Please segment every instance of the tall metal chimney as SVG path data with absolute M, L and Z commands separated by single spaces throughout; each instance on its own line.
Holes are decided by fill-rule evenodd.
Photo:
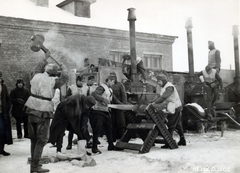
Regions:
M 134 82 L 138 81 L 137 80 L 137 75 L 136 58 L 136 50 L 135 33 L 135 25 L 136 17 L 135 10 L 134 8 L 130 8 L 128 9 L 127 9 L 129 13 L 128 12 L 128 17 L 130 32 L 130 54 L 132 58 L 131 61 L 131 80 Z
M 234 84 L 233 82 L 230 86 L 229 84 L 228 96 L 229 101 L 236 102 L 236 103 L 240 102 L 240 79 L 239 72 L 239 54 L 238 37 L 239 33 L 238 29 L 238 25 L 234 25 L 233 28 L 232 32 L 234 44 L 234 48 L 235 66 L 235 71 Z M 236 116 L 237 114 L 238 116 L 240 108 L 237 108 Z
M 234 81 L 236 84 L 240 84 L 239 69 L 239 52 L 238 37 L 239 34 L 238 25 L 234 25 L 233 28 L 232 32 L 234 44 L 234 49 L 235 65 L 235 76 Z
M 192 23 L 192 19 L 190 18 L 188 18 L 185 24 L 185 28 L 187 29 L 187 38 L 188 50 L 188 54 L 189 70 L 189 74 L 190 78 L 194 77 L 194 66 L 193 51 L 192 36 L 192 27 L 193 29 Z

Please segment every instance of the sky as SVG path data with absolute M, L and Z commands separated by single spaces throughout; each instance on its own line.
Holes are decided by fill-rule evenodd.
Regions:
M 40 20 L 74 24 L 96 26 L 116 29 L 129 30 L 129 23 L 127 20 L 128 12 L 127 8 L 135 8 L 137 19 L 135 23 L 136 28 L 136 32 L 143 32 L 174 36 L 178 37 L 173 44 L 173 71 L 189 71 L 188 64 L 187 39 L 187 32 L 185 26 L 186 20 L 191 17 L 193 25 L 192 32 L 193 49 L 194 65 L 194 71 L 201 71 L 207 65 L 208 51 L 208 46 L 207 42 L 210 40 L 215 42 L 215 47 L 221 52 L 222 64 L 221 63 L 222 69 L 235 69 L 234 58 L 234 50 L 232 30 L 233 25 L 239 25 L 240 21 L 239 16 L 240 0 L 147 0 L 98 0 L 91 5 L 91 18 L 86 18 L 78 17 L 55 6 L 64 0 L 49 0 L 49 8 L 43 7 L 35 6 L 31 0 L 0 0 L 0 15 Z
M 127 14 L 128 14 L 126 9 L 132 7 L 136 9 L 136 13 L 137 19 L 135 23 L 136 27 L 136 31 L 153 33 L 176 36 L 178 37 L 173 44 L 173 71 L 188 71 L 187 35 L 185 25 L 186 21 L 189 17 L 192 18 L 193 27 L 192 30 L 193 52 L 194 60 L 194 69 L 198 71 L 203 69 L 207 65 L 208 49 L 208 40 L 215 41 L 215 47 L 220 50 L 222 61 L 222 68 L 225 69 L 235 68 L 234 59 L 234 52 L 232 30 L 232 25 L 239 25 L 240 21 L 239 16 L 239 0 L 157 0 L 128 0 L 119 4 L 115 1 L 107 0 L 100 0 L 91 6 L 93 11 L 100 9 L 100 12 L 92 18 L 104 19 L 109 22 L 110 17 L 115 18 L 115 21 L 122 21 L 111 24 L 120 28 L 124 23 L 124 29 L 128 29 Z M 101 9 L 107 9 L 108 13 L 102 12 Z

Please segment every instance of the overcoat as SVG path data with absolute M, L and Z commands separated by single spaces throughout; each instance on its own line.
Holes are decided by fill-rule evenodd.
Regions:
M 24 107 L 24 105 L 30 95 L 30 94 L 29 90 L 23 87 L 21 88 L 16 87 L 16 88 L 13 89 L 10 93 L 10 97 L 12 104 L 12 108 L 11 113 L 12 111 L 12 116 L 17 117 L 25 116 Z M 25 102 L 19 102 L 18 99 L 21 99 Z
M 2 116 L 4 116 L 5 126 L 5 135 L 1 135 L 1 139 L 0 140 L 4 141 L 5 144 L 13 144 L 12 135 L 11 127 L 10 114 L 9 114 L 11 106 L 11 103 L 7 88 L 5 84 L 3 84 L 3 80 L 1 84 L 2 86 L 2 92 L 0 94 L 1 94 L 2 108 Z
M 50 127 L 50 135 L 49 142 L 53 144 L 57 141 L 58 136 L 63 133 L 64 133 L 68 124 L 69 123 L 70 123 L 74 131 L 78 136 L 82 137 L 81 126 L 81 115 L 86 109 L 84 101 L 85 96 L 83 95 L 75 94 L 77 95 L 72 95 L 60 102 L 58 106 L 57 107 L 55 114 Z

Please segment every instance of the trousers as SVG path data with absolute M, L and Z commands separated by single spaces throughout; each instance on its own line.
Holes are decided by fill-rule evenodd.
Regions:
M 24 129 L 24 137 L 28 137 L 28 117 L 26 116 L 14 116 L 14 117 L 16 121 L 17 136 L 20 137 L 22 137 L 22 130 L 21 123 L 23 123 L 24 127 L 23 125 Z
M 98 138 L 100 135 L 103 128 L 104 128 L 108 142 L 109 146 L 113 146 L 112 129 L 112 123 L 110 115 L 108 112 L 106 112 L 94 110 L 90 115 L 90 121 L 93 131 L 93 148 L 97 148 Z
M 116 141 L 116 139 L 120 139 L 123 135 L 125 131 L 126 127 L 126 119 L 123 111 L 122 110 L 112 109 L 111 112 L 112 123 L 113 131 L 113 141 Z
M 181 115 L 181 111 L 177 109 L 176 110 L 174 114 L 169 114 L 167 117 L 168 121 L 167 123 L 168 129 L 171 135 L 173 135 L 173 131 L 176 129 L 180 136 L 180 137 L 184 137 L 183 129 L 182 124 Z
M 28 129 L 29 137 L 31 141 L 31 156 L 32 160 L 37 160 L 41 158 L 42 152 L 44 147 L 47 143 L 49 138 L 50 124 L 50 119 L 49 117 L 45 118 L 39 117 L 31 114 L 29 115 L 28 116 Z

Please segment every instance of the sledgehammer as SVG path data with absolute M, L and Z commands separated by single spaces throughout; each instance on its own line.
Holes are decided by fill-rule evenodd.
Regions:
M 45 40 L 43 35 L 41 34 L 36 34 L 37 35 L 33 35 L 31 38 L 31 39 L 33 42 L 32 41 L 32 46 L 30 47 L 32 51 L 37 52 L 41 49 L 42 50 L 46 53 L 50 51 L 45 47 L 44 46 L 43 44 L 44 40 Z M 50 55 L 49 54 L 50 59 L 51 57 L 53 61 L 54 60 L 61 68 L 62 64 L 60 63 L 54 58 Z

